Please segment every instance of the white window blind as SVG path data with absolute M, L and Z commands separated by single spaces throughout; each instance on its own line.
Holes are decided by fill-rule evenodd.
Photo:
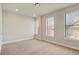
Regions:
M 47 35 L 50 36 L 54 37 L 54 17 L 48 17 L 47 20 Z
M 66 14 L 66 19 L 64 20 L 66 20 L 65 24 L 66 28 L 65 26 L 66 30 L 65 28 L 66 32 L 65 31 L 66 38 L 71 39 L 75 39 L 79 40 L 79 11 L 73 11 L 75 12 L 67 13 Z

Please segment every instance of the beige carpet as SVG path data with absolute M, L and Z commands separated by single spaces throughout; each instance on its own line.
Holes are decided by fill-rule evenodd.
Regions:
M 48 43 L 48 42 L 41 41 L 34 39 L 30 40 L 28 40 L 15 43 L 6 44 L 2 46 L 2 53 L 0 54 L 7 55 L 64 55 L 64 54 L 68 55 L 75 54 L 79 54 L 79 51 L 78 51 L 71 49 L 60 46 Z

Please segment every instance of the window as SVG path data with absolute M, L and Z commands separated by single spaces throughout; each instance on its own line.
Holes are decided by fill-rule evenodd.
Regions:
M 51 17 L 47 18 L 47 36 L 55 37 L 54 36 L 54 17 Z
M 71 39 L 78 39 L 79 41 L 79 11 L 74 11 L 76 12 L 66 13 L 66 17 L 65 21 L 66 19 L 65 26 L 65 30 L 66 30 L 65 34 L 66 38 Z

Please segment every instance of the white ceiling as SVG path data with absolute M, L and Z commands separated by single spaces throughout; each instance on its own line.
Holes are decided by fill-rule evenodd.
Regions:
M 35 7 L 34 3 L 4 3 L 3 6 L 3 10 L 13 12 L 28 16 L 33 17 L 33 13 L 34 14 L 37 16 L 43 15 L 54 11 L 59 9 L 67 7 L 73 5 L 72 3 L 40 3 L 40 7 L 39 8 Z M 16 9 L 20 9 L 19 10 L 17 13 L 16 11 Z

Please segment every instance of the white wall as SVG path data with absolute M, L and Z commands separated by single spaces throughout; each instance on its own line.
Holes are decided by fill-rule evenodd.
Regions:
M 1 50 L 1 45 L 2 41 L 1 43 L 2 39 L 2 8 L 0 3 L 0 52 Z
M 23 39 L 25 38 L 26 40 L 29 39 L 33 38 L 34 32 L 34 20 L 32 18 L 21 15 L 14 13 L 6 11 L 3 11 L 3 31 L 4 37 L 2 41 L 5 42 L 18 40 Z
M 35 38 L 41 39 L 41 17 L 37 17 L 35 20 Z M 37 24 L 38 24 L 38 25 L 37 26 Z
M 54 39 L 50 37 L 47 38 L 47 37 L 44 37 L 44 38 L 42 37 L 42 40 L 48 41 L 52 43 L 59 44 L 60 45 L 72 48 L 79 50 L 79 40 L 69 40 L 69 39 L 65 38 L 65 35 L 64 34 L 65 34 L 65 26 L 64 25 L 65 25 L 65 13 L 70 13 L 70 12 L 79 11 L 79 4 L 77 4 L 60 10 L 57 10 L 58 11 L 52 12 L 53 13 L 47 14 L 42 16 L 42 25 L 41 25 L 42 27 L 41 28 L 42 28 L 41 34 L 42 34 L 43 37 L 45 34 L 44 32 L 45 32 L 45 26 L 47 26 L 45 25 L 45 20 L 47 19 L 45 17 L 54 16 L 55 17 L 54 23 L 55 22 L 54 28 L 55 26 L 54 35 L 55 36 Z M 45 38 L 45 39 L 44 39 Z

